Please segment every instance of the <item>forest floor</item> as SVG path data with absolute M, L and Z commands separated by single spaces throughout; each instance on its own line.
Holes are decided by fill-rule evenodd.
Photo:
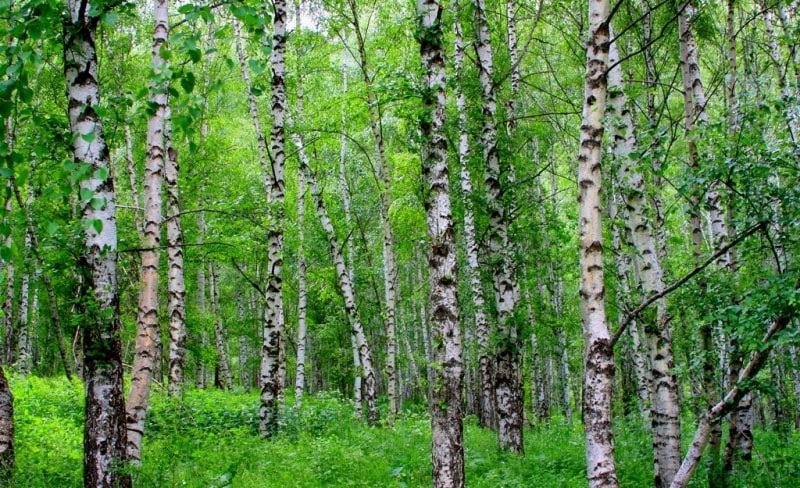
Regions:
M 187 391 L 182 400 L 170 399 L 157 390 L 152 397 L 143 449 L 143 465 L 132 472 L 136 487 L 187 487 L 208 488 L 239 487 L 429 487 L 431 482 L 429 417 L 422 406 L 408 407 L 391 426 L 370 427 L 353 417 L 353 405 L 336 394 L 318 394 L 306 399 L 301 410 L 287 409 L 281 419 L 281 433 L 268 442 L 257 435 L 257 393 L 209 391 Z M 15 401 L 17 468 L 14 487 L 82 487 L 82 386 L 79 382 L 32 377 L 11 379 Z M 569 425 L 559 418 L 525 433 L 525 457 L 498 451 L 494 433 L 479 428 L 474 418 L 468 417 L 465 423 L 465 461 L 468 487 L 586 487 L 582 428 L 579 422 Z M 800 433 L 782 434 L 759 429 L 752 463 L 741 466 L 728 486 L 735 487 L 800 487 Z M 638 423 L 617 420 L 615 430 L 616 458 L 621 487 L 652 487 L 652 466 L 649 438 Z M 704 487 L 706 475 L 701 465 L 690 486 Z M 688 429 L 683 442 L 689 442 Z

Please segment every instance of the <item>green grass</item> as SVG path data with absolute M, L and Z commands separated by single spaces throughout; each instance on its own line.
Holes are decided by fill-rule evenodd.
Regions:
M 401 414 L 391 429 L 384 426 L 371 428 L 354 418 L 352 404 L 336 394 L 319 394 L 306 400 L 301 410 L 286 409 L 281 416 L 281 433 L 272 440 L 261 440 L 257 434 L 257 395 L 239 392 L 187 391 L 182 399 L 171 399 L 156 391 L 152 398 L 143 450 L 143 465 L 131 470 L 136 487 L 427 487 L 431 484 L 429 419 L 423 408 L 414 405 Z M 17 468 L 14 487 L 81 487 L 82 386 L 61 379 L 12 378 L 16 413 Z M 582 428 L 579 424 L 568 425 L 560 419 L 526 433 L 526 456 L 518 456 L 497 450 L 495 433 L 478 428 L 475 418 L 467 418 L 465 425 L 465 459 L 468 487 L 586 487 Z M 759 431 L 753 463 L 741 467 L 729 485 L 733 487 L 795 487 L 800 476 L 800 435 Z M 652 467 L 650 441 L 635 422 L 617 421 L 615 436 L 618 471 L 621 487 L 651 487 Z M 695 475 L 692 486 L 706 486 L 702 465 Z

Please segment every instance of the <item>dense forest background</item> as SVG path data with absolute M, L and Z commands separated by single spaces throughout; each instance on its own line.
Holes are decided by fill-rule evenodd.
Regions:
M 800 427 L 800 374 L 797 323 L 800 118 L 800 21 L 797 2 L 623 0 L 618 2 L 537 1 L 412 2 L 302 1 L 192 3 L 100 1 L 1 0 L 3 71 L 0 83 L 3 304 L 0 397 L 0 463 L 13 473 L 13 397 L 42 389 L 38 376 L 85 382 L 85 438 L 116 431 L 116 454 L 107 459 L 85 439 L 85 486 L 125 485 L 131 477 L 101 474 L 122 457 L 140 466 L 148 437 L 187 420 L 169 410 L 172 401 L 197 401 L 197 390 L 230 390 L 229 398 L 260 398 L 240 420 L 275 442 L 298 425 L 305 398 L 316 408 L 338 397 L 330 415 L 343 416 L 346 404 L 365 425 L 408 430 L 408 416 L 431 414 L 434 486 L 464 486 L 463 417 L 473 439 L 495 431 L 499 449 L 535 457 L 526 436 L 559 428 L 565 442 L 585 442 L 590 486 L 617 486 L 611 423 L 636 426 L 655 486 L 685 486 L 702 454 L 703 484 L 728 487 L 758 455 L 757 432 L 792 438 Z M 569 437 L 571 426 L 586 424 L 586 439 Z

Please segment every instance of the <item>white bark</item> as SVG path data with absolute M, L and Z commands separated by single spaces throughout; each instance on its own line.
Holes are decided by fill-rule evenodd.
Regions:
M 390 220 L 391 196 L 391 171 L 386 156 L 379 103 L 375 98 L 369 68 L 364 35 L 361 29 L 355 0 L 349 0 L 355 34 L 358 42 L 359 64 L 363 76 L 374 149 L 378 163 L 374 170 L 381 200 L 380 209 L 383 237 L 382 245 L 385 307 L 384 314 L 387 342 L 386 372 L 387 376 L 387 394 L 389 402 L 389 415 L 387 420 L 390 424 L 398 410 L 397 401 L 396 366 L 396 329 L 397 325 L 396 312 L 396 284 L 397 272 L 393 233 Z
M 109 154 L 101 121 L 94 108 L 100 104 L 97 71 L 96 30 L 99 17 L 89 15 L 90 3 L 67 0 L 69 16 L 65 21 L 66 40 L 64 50 L 68 111 L 75 163 L 90 165 L 89 177 L 80 183 L 81 198 L 80 203 L 81 219 L 84 224 L 85 252 L 79 267 L 84 274 L 87 295 L 83 299 L 92 301 L 91 308 L 97 311 L 87 317 L 83 329 L 83 345 L 87 353 L 84 363 L 85 393 L 84 466 L 84 487 L 104 487 L 130 486 L 130 479 L 116 469 L 125 459 L 125 408 L 122 389 L 122 371 L 117 276 L 117 233 L 114 182 L 109 170 Z
M 423 106 L 427 114 L 421 118 L 420 127 L 424 143 L 422 153 L 422 174 L 429 190 L 425 202 L 429 243 L 427 253 L 430 289 L 429 300 L 434 343 L 433 354 L 433 381 L 430 407 L 432 432 L 433 488 L 459 488 L 464 486 L 464 455 L 462 407 L 463 369 L 463 356 L 459 320 L 457 273 L 457 253 L 450 196 L 447 160 L 448 153 L 445 126 L 446 83 L 442 25 L 442 5 L 436 0 L 418 0 L 417 11 L 420 21 L 420 50 L 424 72 Z
M 233 385 L 227 350 L 227 341 L 223 326 L 220 305 L 220 290 L 218 270 L 213 261 L 209 263 L 209 271 L 211 303 L 211 312 L 213 317 L 215 337 L 215 347 L 217 354 L 217 361 L 218 381 L 222 388 L 232 391 Z
M 479 424 L 485 428 L 493 428 L 496 424 L 494 390 L 489 341 L 489 325 L 486 317 L 484 292 L 481 280 L 478 256 L 479 250 L 476 238 L 472 178 L 468 165 L 470 150 L 469 138 L 467 130 L 467 115 L 466 98 L 461 81 L 463 68 L 465 47 L 460 23 L 455 24 L 455 50 L 456 84 L 459 132 L 459 143 L 460 183 L 464 207 L 464 244 L 468 267 L 467 274 L 470 285 L 470 292 L 474 310 L 475 332 L 478 344 L 480 406 L 479 413 Z
M 637 280 L 645 298 L 661 293 L 664 289 L 663 276 L 652 229 L 645 206 L 644 177 L 631 155 L 637 151 L 634 126 L 627 98 L 616 43 L 610 45 L 611 64 L 617 64 L 608 74 L 609 97 L 608 102 L 608 111 L 612 118 L 613 152 L 618 165 L 617 178 L 620 184 L 620 191 L 625 207 L 624 215 L 627 234 L 631 240 Z M 678 382 L 673 372 L 674 361 L 670 328 L 665 299 L 661 297 L 643 318 L 649 353 L 649 362 L 652 369 L 652 420 L 656 486 L 668 486 L 680 463 L 680 407 L 678 401 Z
M 168 82 L 160 80 L 168 69 L 168 63 L 161 57 L 161 49 L 168 36 L 168 0 L 157 0 L 154 5 L 154 28 L 151 61 L 153 79 L 151 83 L 149 101 L 155 108 L 147 123 L 147 152 L 145 174 L 144 249 L 141 253 L 141 271 L 135 354 L 127 407 L 127 453 L 129 460 L 135 464 L 141 464 L 141 445 L 144 434 L 146 414 L 156 360 L 161 356 L 155 352 L 160 340 L 160 330 L 158 316 L 158 295 L 162 208 L 162 186 L 165 155 L 164 124 L 168 101 Z
M 602 0 L 589 2 L 589 31 L 587 39 L 587 63 L 578 165 L 581 314 L 585 341 L 584 427 L 586 440 L 587 474 L 590 487 L 618 487 L 614 457 L 613 435 L 611 428 L 611 401 L 614 371 L 613 352 L 605 311 L 605 296 L 603 253 L 602 214 L 600 194 L 602 187 L 601 165 L 603 128 L 602 119 L 605 112 L 607 88 L 606 80 L 609 52 L 609 1 Z
M 267 193 L 271 223 L 267 236 L 268 258 L 264 336 L 262 350 L 261 383 L 260 431 L 263 436 L 271 436 L 277 429 L 278 402 L 282 392 L 280 353 L 284 324 L 282 288 L 283 242 L 284 211 L 285 134 L 284 123 L 286 108 L 285 62 L 287 6 L 286 0 L 274 0 L 273 5 L 273 33 L 271 59 L 272 71 L 272 127 L 270 136 L 271 166 L 268 172 Z
M 312 196 L 321 225 L 326 233 L 331 254 L 337 271 L 340 290 L 344 298 L 345 306 L 351 326 L 353 341 L 357 344 L 365 382 L 365 396 L 367 407 L 367 418 L 370 425 L 375 424 L 378 419 L 376 378 L 370 348 L 356 304 L 354 287 L 347 269 L 335 231 L 324 202 L 321 191 L 315 177 L 310 168 L 302 139 L 296 132 L 292 137 L 297 148 L 300 161 L 300 166 Z
M 498 442 L 502 449 L 520 453 L 524 452 L 523 439 L 523 408 L 516 321 L 514 317 L 517 299 L 517 291 L 511 267 L 511 248 L 508 236 L 508 217 L 504 202 L 505 185 L 503 181 L 498 147 L 496 85 L 493 79 L 493 56 L 484 0 L 474 0 L 478 41 L 476 48 L 479 62 L 479 78 L 482 89 L 482 101 L 483 123 L 481 138 L 485 171 L 486 201 L 489 219 L 488 241 L 493 278 L 498 345 L 495 355 L 495 395 L 498 429 Z

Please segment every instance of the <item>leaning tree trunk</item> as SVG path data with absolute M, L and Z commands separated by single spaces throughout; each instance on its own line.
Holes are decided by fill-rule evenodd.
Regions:
M 384 313 L 384 322 L 386 330 L 387 346 L 386 368 L 387 380 L 387 394 L 389 402 L 389 413 L 387 422 L 391 423 L 398 410 L 397 401 L 396 357 L 397 344 L 396 335 L 397 322 L 396 315 L 396 282 L 397 274 L 393 232 L 390 221 L 391 193 L 391 174 L 386 156 L 379 103 L 375 98 L 368 62 L 365 40 L 361 29 L 355 0 L 349 0 L 353 24 L 358 44 L 359 64 L 363 76 L 374 148 L 378 163 L 375 169 L 381 199 L 380 208 L 383 236 L 382 242 L 385 308 Z
M 273 33 L 271 58 L 272 72 L 272 127 L 270 137 L 271 157 L 267 187 L 268 203 L 271 223 L 267 235 L 268 258 L 265 319 L 263 344 L 262 348 L 260 425 L 259 429 L 262 436 L 271 436 L 277 431 L 279 400 L 282 394 L 282 384 L 280 376 L 280 354 L 284 323 L 282 291 L 283 241 L 285 183 L 284 179 L 285 165 L 285 137 L 284 120 L 286 109 L 285 63 L 287 6 L 286 0 L 274 0 Z
M 584 425 L 586 441 L 587 471 L 589 486 L 593 488 L 618 486 L 614 456 L 613 436 L 611 428 L 611 403 L 614 371 L 613 350 L 605 312 L 602 219 L 600 194 L 602 186 L 601 166 L 603 129 L 602 121 L 605 111 L 607 88 L 607 71 L 609 52 L 609 0 L 589 1 L 589 31 L 587 39 L 587 69 L 578 162 L 580 266 L 580 306 L 585 342 Z
M 464 245 L 467 258 L 471 297 L 474 310 L 475 332 L 478 344 L 479 384 L 479 424 L 485 428 L 494 428 L 496 424 L 494 389 L 490 351 L 490 332 L 485 310 L 485 301 L 478 258 L 479 250 L 476 236 L 473 197 L 472 177 L 468 165 L 470 154 L 470 147 L 467 129 L 467 115 L 466 98 L 461 81 L 465 47 L 460 23 L 456 23 L 455 61 L 456 65 L 456 84 L 459 132 L 459 147 L 460 181 L 464 210 Z
M 643 174 L 638 169 L 632 155 L 638 153 L 632 116 L 627 100 L 616 42 L 610 46 L 614 66 L 608 74 L 609 95 L 608 108 L 618 122 L 614 122 L 613 137 L 614 156 L 617 161 L 617 178 L 620 184 L 620 193 L 624 203 L 626 232 L 631 241 L 637 281 L 645 299 L 662 292 L 664 288 L 663 275 L 652 227 L 647 216 Z M 656 301 L 655 308 L 642 315 L 649 353 L 649 364 L 652 369 L 651 402 L 651 419 L 655 465 L 655 483 L 657 487 L 669 485 L 680 462 L 681 433 L 680 428 L 680 409 L 678 401 L 678 383 L 673 371 L 674 367 L 671 333 L 665 298 Z
M 330 250 L 337 271 L 340 290 L 344 298 L 346 311 L 350 322 L 353 341 L 358 345 L 359 355 L 365 381 L 365 396 L 367 407 L 367 417 L 369 425 L 374 425 L 378 420 L 376 379 L 370 347 L 363 326 L 355 301 L 355 292 L 333 225 L 326 208 L 321 190 L 311 169 L 302 139 L 299 134 L 295 133 L 291 136 L 298 149 L 301 170 L 310 190 L 316 210 L 322 226 L 327 236 Z
M 459 488 L 464 486 L 463 415 L 462 411 L 463 357 L 459 320 L 457 273 L 457 253 L 449 187 L 448 155 L 445 125 L 446 86 L 442 23 L 443 8 L 437 0 L 420 0 L 416 6 L 420 22 L 420 50 L 424 72 L 422 102 L 427 115 L 421 116 L 420 129 L 424 142 L 422 156 L 422 175 L 427 184 L 428 194 L 425 202 L 429 243 L 428 258 L 430 291 L 429 300 L 434 340 L 432 396 L 430 404 L 432 436 L 433 488 Z
M 145 174 L 144 247 L 141 253 L 141 272 L 137 321 L 137 331 L 133 371 L 127 406 L 127 456 L 132 463 L 141 464 L 141 445 L 144 433 L 145 419 L 156 360 L 161 356 L 155 353 L 160 336 L 160 329 L 158 317 L 158 295 L 162 208 L 162 184 L 165 155 L 164 121 L 167 114 L 168 94 L 168 83 L 162 79 L 168 70 L 168 62 L 161 57 L 161 50 L 168 37 L 168 0 L 158 0 L 155 4 L 153 44 L 151 59 L 153 68 L 149 102 L 155 109 L 147 123 L 147 152 Z
M 100 17 L 90 13 L 90 2 L 67 0 L 69 15 L 65 20 L 64 52 L 68 110 L 74 159 L 77 164 L 86 164 L 90 169 L 88 178 L 80 182 L 81 219 L 84 224 L 85 250 L 78 267 L 84 274 L 83 297 L 92 312 L 84 317 L 83 331 L 85 394 L 84 463 L 84 487 L 111 487 L 130 486 L 130 478 L 118 469 L 126 462 L 125 443 L 125 408 L 122 387 L 121 329 L 117 280 L 117 232 L 114 181 L 109 169 L 109 154 L 101 121 L 95 109 L 99 104 L 99 83 L 97 75 L 96 30 Z
M 495 393 L 498 429 L 498 442 L 502 449 L 520 453 L 524 452 L 523 439 L 523 419 L 524 415 L 521 380 L 519 371 L 520 363 L 516 321 L 514 316 L 518 294 L 511 267 L 511 255 L 508 234 L 508 217 L 504 202 L 505 190 L 502 175 L 497 132 L 497 120 L 496 85 L 493 79 L 493 56 L 484 0 L 475 0 L 475 9 L 478 40 L 476 48 L 479 61 L 479 77 L 482 88 L 482 110 L 483 114 L 482 141 L 485 172 L 486 201 L 489 217 L 488 239 L 494 287 L 497 337 L 498 342 L 495 354 Z

